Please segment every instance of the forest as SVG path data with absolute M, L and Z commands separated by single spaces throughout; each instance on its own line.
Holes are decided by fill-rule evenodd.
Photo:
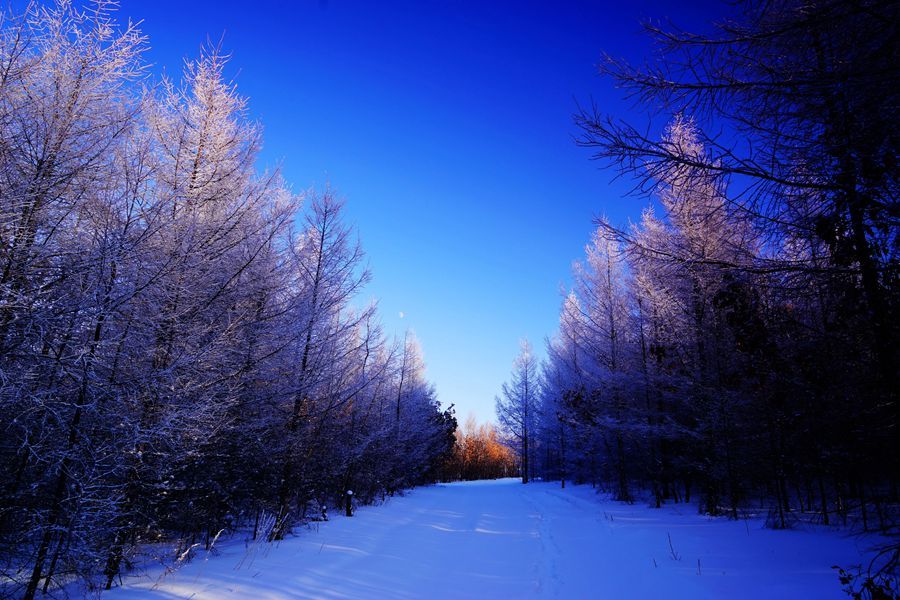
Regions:
M 900 101 L 897 2 L 858 1 L 743 3 L 741 17 L 721 23 L 710 37 L 647 25 L 659 51 L 656 61 L 640 67 L 607 55 L 599 70 L 645 110 L 663 133 L 657 137 L 588 103 L 576 113 L 580 143 L 596 161 L 635 181 L 635 195 L 646 207 L 639 222 L 624 226 L 601 217 L 572 273 L 573 286 L 562 302 L 558 330 L 548 342 L 548 359 L 541 365 L 527 341 L 497 402 L 498 418 L 520 457 L 523 482 L 534 476 L 594 484 L 631 503 L 649 496 L 653 505 L 698 501 L 701 512 L 737 518 L 747 510 L 766 510 L 770 527 L 786 529 L 799 522 L 845 525 L 884 532 L 892 538 L 872 570 L 876 577 L 896 575 L 900 551 L 898 520 L 898 250 L 897 108 Z
M 149 77 L 142 55 L 148 41 L 134 25 L 119 27 L 107 2 L 84 9 L 62 2 L 3 15 L 0 36 L 0 461 L 0 570 L 3 591 L 28 599 L 78 578 L 95 588 L 110 588 L 133 563 L 137 550 L 150 543 L 173 542 L 180 558 L 239 528 L 252 528 L 252 538 L 282 539 L 297 522 L 322 517 L 350 494 L 360 504 L 433 479 L 454 443 L 455 418 L 438 405 L 433 387 L 424 378 L 422 354 L 413 335 L 394 343 L 382 333 L 375 305 L 352 304 L 369 275 L 355 231 L 342 220 L 342 200 L 330 189 L 295 194 L 276 171 L 258 172 L 256 162 L 263 132 L 247 115 L 246 101 L 223 75 L 226 58 L 213 47 L 188 64 L 180 81 Z
M 633 198 L 644 210 L 633 224 L 598 216 L 560 302 L 558 326 L 539 352 L 526 340 L 495 402 L 497 424 L 458 420 L 426 377 L 423 352 L 412 331 L 398 339 L 384 329 L 376 301 L 363 298 L 372 273 L 342 196 L 332 187 L 295 192 L 278 169 L 260 168 L 263 130 L 229 76 L 229 56 L 211 43 L 174 79 L 158 73 L 145 57 L 150 42 L 137 24 L 119 22 L 115 3 L 58 1 L 0 10 L 0 595 L 30 600 L 74 586 L 100 594 L 152 559 L 176 565 L 238 533 L 261 543 L 282 542 L 300 527 L 436 482 L 506 478 L 593 486 L 624 505 L 685 506 L 723 520 L 763 515 L 768 528 L 782 530 L 811 525 L 877 534 L 883 542 L 871 563 L 839 577 L 856 599 L 896 595 L 900 548 L 900 439 L 898 432 L 898 107 L 900 103 L 900 4 L 892 0 L 744 1 L 707 36 L 651 22 L 644 27 L 657 52 L 642 65 L 604 54 L 599 73 L 647 116 L 646 124 L 629 121 L 582 97 L 573 118 L 585 159 L 633 184 Z M 533 503 L 519 485 L 460 488 L 458 519 L 490 502 L 515 507 L 523 524 L 545 507 L 548 521 L 564 505 L 548 491 Z M 438 503 L 439 485 L 420 496 Z

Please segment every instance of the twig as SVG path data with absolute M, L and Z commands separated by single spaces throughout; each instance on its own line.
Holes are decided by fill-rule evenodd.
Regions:
M 667 535 L 670 552 L 672 559 L 677 561 L 681 558 L 674 548 L 671 536 L 669 532 L 667 532 Z

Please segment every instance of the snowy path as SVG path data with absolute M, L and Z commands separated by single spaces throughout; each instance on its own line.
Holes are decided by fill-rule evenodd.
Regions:
M 562 490 L 550 483 L 520 484 L 513 480 L 442 485 L 412 491 L 407 497 L 390 499 L 384 506 L 361 508 L 353 519 L 337 518 L 278 544 L 247 549 L 240 541 L 226 544 L 220 556 L 204 560 L 202 555 L 177 572 L 163 576 L 154 571 L 105 596 L 112 600 L 192 598 L 196 599 L 379 598 L 662 598 L 845 598 L 830 565 L 857 563 L 867 542 L 832 531 L 774 531 L 762 529 L 761 521 L 734 522 L 697 516 L 692 507 L 655 509 L 603 500 L 584 487 Z M 668 534 L 679 559 L 671 557 Z

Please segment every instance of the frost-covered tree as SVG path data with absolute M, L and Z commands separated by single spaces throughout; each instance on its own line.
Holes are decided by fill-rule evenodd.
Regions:
M 286 433 L 282 452 L 283 470 L 280 479 L 278 528 L 272 535 L 281 537 L 306 503 L 317 496 L 320 476 L 309 464 L 320 460 L 331 440 L 332 414 L 352 398 L 356 382 L 344 376 L 347 371 L 355 369 L 358 348 L 367 341 L 357 335 L 359 323 L 371 317 L 369 309 L 358 315 L 349 310 L 349 302 L 369 278 L 368 271 L 360 268 L 363 254 L 351 228 L 344 224 L 341 217 L 342 203 L 330 191 L 313 198 L 305 216 L 304 228 L 291 244 L 292 298 L 289 310 L 297 333 L 290 347 L 293 364 L 287 367 L 293 381 L 288 389 L 289 399 L 286 405 Z
M 324 505 L 359 483 L 363 503 L 384 491 L 429 481 L 451 448 L 455 421 L 446 417 L 413 354 L 400 368 L 400 352 L 386 347 L 373 305 L 360 310 L 351 304 L 368 277 L 354 231 L 341 222 L 341 204 L 330 191 L 309 195 L 304 209 L 275 172 L 260 172 L 256 165 L 262 129 L 248 117 L 247 104 L 225 76 L 226 61 L 218 51 L 205 51 L 187 66 L 181 82 L 150 80 L 141 57 L 146 41 L 135 26 L 120 27 L 113 18 L 113 4 L 101 1 L 82 6 L 62 0 L 49 6 L 29 5 L 25 14 L 4 13 L 0 22 L 0 399 L 0 482 L 0 591 L 30 599 L 78 577 L 97 587 L 111 587 L 141 551 L 174 546 L 181 557 L 220 534 L 250 525 L 254 535 L 277 536 L 305 517 L 313 504 Z M 401 403 L 403 449 L 396 448 L 395 401 Z M 400 372 L 408 382 L 401 393 L 396 385 Z
M 737 18 L 723 20 L 709 36 L 650 26 L 650 33 L 660 42 L 661 54 L 651 67 L 635 67 L 610 58 L 601 69 L 648 106 L 658 107 L 662 115 L 691 114 L 702 120 L 696 132 L 706 151 L 700 155 L 593 111 L 585 111 L 578 120 L 584 131 L 583 143 L 596 150 L 596 155 L 636 175 L 645 189 L 653 191 L 671 170 L 686 167 L 713 179 L 729 180 L 728 210 L 741 214 L 759 231 L 761 243 L 753 261 L 737 263 L 724 259 L 696 257 L 694 262 L 766 277 L 761 284 L 770 294 L 758 298 L 776 309 L 769 312 L 775 331 L 791 334 L 770 338 L 791 368 L 778 367 L 784 381 L 803 381 L 788 396 L 805 398 L 800 405 L 780 412 L 810 415 L 803 427 L 811 449 L 804 461 L 820 462 L 821 472 L 851 469 L 849 456 L 858 452 L 844 446 L 839 452 L 841 467 L 825 467 L 828 454 L 815 440 L 865 436 L 869 450 L 899 457 L 897 441 L 898 404 L 894 382 L 897 362 L 896 123 L 893 114 L 896 103 L 897 3 L 885 0 L 807 2 L 786 0 L 768 3 L 741 3 Z M 840 420 L 845 397 L 852 396 L 858 421 L 844 431 L 821 423 L 818 416 L 827 411 L 829 421 Z M 858 461 L 851 467 L 864 478 L 881 479 Z M 891 458 L 893 480 L 899 464 Z M 774 398 L 774 408 L 786 400 Z
M 611 241 L 622 266 L 620 326 L 600 327 L 606 280 L 576 275 L 576 288 L 563 306 L 559 330 L 548 345 L 541 443 L 561 448 L 550 414 L 559 412 L 569 419 L 572 443 L 566 445 L 565 473 L 579 477 L 582 462 L 600 461 L 602 482 L 616 490 L 615 452 L 580 441 L 578 434 L 594 424 L 608 437 L 623 432 L 630 468 L 626 478 L 633 489 L 648 488 L 656 503 L 698 499 L 702 511 L 737 515 L 750 501 L 769 501 L 771 526 L 784 527 L 813 513 L 824 523 L 857 521 L 864 529 L 892 530 L 897 474 L 895 386 L 885 385 L 896 366 L 896 327 L 886 324 L 897 308 L 895 224 L 889 214 L 896 195 L 894 124 L 884 118 L 895 96 L 890 58 L 896 51 L 896 3 L 875 1 L 747 3 L 739 20 L 723 21 L 715 38 L 650 28 L 662 45 L 657 67 L 636 68 L 612 59 L 601 69 L 654 107 L 667 124 L 658 137 L 589 110 L 579 116 L 583 140 L 597 155 L 632 174 L 657 203 L 630 229 L 600 219 L 598 237 Z M 613 329 L 622 351 L 617 373 L 595 365 L 610 365 Z M 550 456 L 544 473 L 561 477 L 560 461 Z M 886 550 L 881 566 L 896 565 L 897 546 Z M 583 411 L 558 411 L 568 394 Z
M 503 384 L 501 394 L 495 399 L 496 411 L 501 432 L 507 436 L 520 459 L 522 479 L 523 483 L 528 483 L 531 475 L 530 466 L 533 450 L 530 446 L 534 432 L 536 406 L 541 384 L 539 366 L 531 345 L 527 340 L 522 340 L 520 351 L 514 363 L 510 381 Z

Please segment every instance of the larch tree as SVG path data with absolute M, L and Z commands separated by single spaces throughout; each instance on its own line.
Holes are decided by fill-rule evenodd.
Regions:
M 503 384 L 501 394 L 495 401 L 497 417 L 501 431 L 511 440 L 520 460 L 522 481 L 528 484 L 530 477 L 530 456 L 533 449 L 529 447 L 534 433 L 534 425 L 536 414 L 536 407 L 541 385 L 539 367 L 530 343 L 523 339 L 519 354 L 514 363 L 510 381 Z
M 411 355 L 401 398 L 403 449 L 396 449 L 394 413 L 400 353 L 389 349 L 380 332 L 374 304 L 358 309 L 351 304 L 368 278 L 354 230 L 341 222 L 341 204 L 330 191 L 305 198 L 291 193 L 278 173 L 257 170 L 262 128 L 248 117 L 247 101 L 226 78 L 227 60 L 215 49 L 188 63 L 181 82 L 151 80 L 142 56 L 147 42 L 135 25 L 118 26 L 112 3 L 99 0 L 83 6 L 62 0 L 49 6 L 30 4 L 23 15 L 3 10 L 0 26 L 0 465 L 0 530 L 0 594 L 33 598 L 79 578 L 95 589 L 108 588 L 147 553 L 176 551 L 175 559 L 186 560 L 197 545 L 212 546 L 217 536 L 249 527 L 254 537 L 277 537 L 353 486 L 361 486 L 360 502 L 370 502 L 380 493 L 433 480 L 453 445 L 454 420 L 441 411 L 433 390 Z
M 824 523 L 852 523 L 896 534 L 894 511 L 898 476 L 896 372 L 897 363 L 896 142 L 898 4 L 884 0 L 825 1 L 784 0 L 738 4 L 739 16 L 716 23 L 714 35 L 698 35 L 649 25 L 660 52 L 654 61 L 638 67 L 608 56 L 600 70 L 648 110 L 651 127 L 639 129 L 591 106 L 577 114 L 581 144 L 594 152 L 593 158 L 635 178 L 637 188 L 659 203 L 631 228 L 600 220 L 601 236 L 616 243 L 624 268 L 626 362 L 620 376 L 592 377 L 591 349 L 610 342 L 609 332 L 597 328 L 589 300 L 596 302 L 603 292 L 577 296 L 582 320 L 567 319 L 575 303 L 567 302 L 548 353 L 548 408 L 568 394 L 590 410 L 571 414 L 576 434 L 588 424 L 612 419 L 602 427 L 612 434 L 619 425 L 633 434 L 631 484 L 650 487 L 657 505 L 700 498 L 701 511 L 737 516 L 750 501 L 769 502 L 769 525 L 780 528 L 813 514 Z M 580 461 L 610 460 L 610 450 L 579 443 L 577 434 L 567 452 L 575 474 Z M 863 585 L 875 586 L 897 565 L 900 549 L 889 543 Z M 599 393 L 622 390 L 624 418 L 617 420 L 609 405 L 592 397 L 590 381 Z M 607 470 L 607 484 L 617 484 Z

